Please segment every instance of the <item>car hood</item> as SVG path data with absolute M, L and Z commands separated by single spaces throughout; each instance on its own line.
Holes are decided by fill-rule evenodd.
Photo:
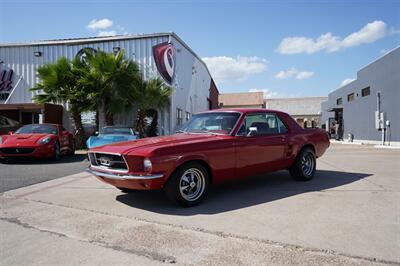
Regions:
M 134 151 L 139 153 L 149 151 L 158 148 L 162 147 L 166 147 L 181 144 L 186 144 L 202 142 L 225 137 L 221 135 L 205 134 L 187 134 L 184 133 L 180 134 L 176 134 L 168 136 L 153 137 L 111 144 L 91 149 L 88 151 L 99 152 L 112 153 L 123 154 L 127 154 Z
M 3 140 L 3 145 L 12 145 L 25 146 L 36 145 L 39 140 L 44 137 L 49 136 L 53 136 L 50 134 L 15 134 L 13 135 L 6 135 L 2 136 Z

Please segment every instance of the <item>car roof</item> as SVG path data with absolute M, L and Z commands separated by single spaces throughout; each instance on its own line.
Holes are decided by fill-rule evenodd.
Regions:
M 116 125 L 112 126 L 103 126 L 103 128 L 131 128 L 133 127 L 125 126 L 120 125 L 122 126 Z
M 48 123 L 35 123 L 31 124 L 26 124 L 22 126 L 31 125 L 49 125 L 58 126 L 62 126 L 60 124 Z
M 215 109 L 206 111 L 200 113 L 204 113 L 221 112 L 239 112 L 244 114 L 251 113 L 265 113 L 269 112 L 278 113 L 284 113 L 284 112 L 276 110 L 271 109 L 255 108 L 227 108 L 225 109 Z

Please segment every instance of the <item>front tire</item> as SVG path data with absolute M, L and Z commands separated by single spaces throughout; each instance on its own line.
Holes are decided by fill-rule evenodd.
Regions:
M 194 162 L 190 162 L 180 167 L 175 171 L 166 184 L 165 191 L 168 198 L 182 206 L 187 207 L 191 207 L 196 205 L 200 203 L 205 197 L 209 187 L 210 183 L 210 179 L 209 174 L 205 167 L 198 163 Z
M 290 169 L 290 173 L 293 179 L 299 181 L 308 181 L 312 179 L 315 174 L 316 168 L 316 157 L 314 151 L 310 148 L 305 148 L 304 150 L 303 148 L 297 157 L 296 160 Z

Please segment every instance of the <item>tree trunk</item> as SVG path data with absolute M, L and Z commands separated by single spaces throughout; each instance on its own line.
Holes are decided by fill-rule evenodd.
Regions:
M 72 117 L 74 121 L 75 129 L 75 146 L 77 149 L 81 149 L 85 147 L 85 133 L 84 133 L 82 121 L 80 112 L 78 112 L 75 108 L 71 108 Z
M 140 109 L 138 112 L 138 116 L 136 126 L 136 131 L 138 131 L 141 138 L 145 137 L 145 123 L 146 111 L 144 109 Z
M 153 137 L 158 135 L 158 112 L 156 110 L 152 109 L 151 110 L 149 113 L 149 114 L 152 118 L 152 121 L 150 125 L 148 130 L 147 131 L 147 136 L 149 137 Z
M 104 113 L 105 120 L 106 126 L 110 126 L 114 125 L 114 119 L 113 114 L 109 112 L 108 108 L 109 104 L 109 99 L 105 98 L 103 102 L 103 106 L 102 110 Z

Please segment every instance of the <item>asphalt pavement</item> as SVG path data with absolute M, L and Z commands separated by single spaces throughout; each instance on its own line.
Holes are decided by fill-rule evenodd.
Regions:
M 212 188 L 206 200 L 198 206 L 191 208 L 182 208 L 170 203 L 161 192 L 139 192 L 127 194 L 99 181 L 88 173 L 81 173 L 13 190 L 0 194 L 1 207 L 0 212 L 0 252 L 0 265 L 111 265 L 157 265 L 174 263 L 178 265 L 371 265 L 400 264 L 400 172 L 397 166 L 400 156 L 400 150 L 383 150 L 367 146 L 339 145 L 331 147 L 323 157 L 319 159 L 315 178 L 309 182 L 294 182 L 285 170 Z
M 9 161 L 0 161 L 0 192 L 6 191 L 50 180 L 82 172 L 88 165 L 88 161 L 86 159 L 86 155 L 83 151 L 78 154 L 63 156 L 59 161 L 55 161 L 42 159 L 21 159 Z

